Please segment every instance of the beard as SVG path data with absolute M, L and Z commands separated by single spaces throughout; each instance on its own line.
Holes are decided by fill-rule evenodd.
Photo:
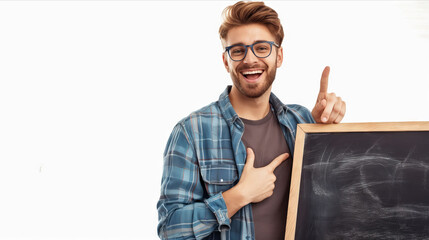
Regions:
M 250 84 L 245 82 L 245 80 L 240 80 L 240 74 L 241 76 L 240 70 L 243 69 L 253 68 L 257 68 L 259 66 L 252 65 L 254 66 L 244 65 L 242 66 L 238 66 L 236 72 L 231 71 L 230 74 L 232 80 L 234 85 L 239 91 L 241 94 L 249 98 L 258 98 L 264 94 L 271 86 L 275 78 L 276 72 L 276 68 L 274 67 L 271 70 L 267 71 L 268 67 L 264 67 L 264 69 L 266 69 L 263 74 L 266 73 L 266 77 L 263 81 L 256 84 Z M 275 64 L 274 66 L 276 66 L 277 64 L 277 60 Z

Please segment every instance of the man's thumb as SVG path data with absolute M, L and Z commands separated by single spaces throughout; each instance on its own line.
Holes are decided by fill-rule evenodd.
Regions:
M 325 99 L 321 99 L 323 100 L 319 101 L 318 106 L 319 110 L 323 111 L 325 108 L 327 104 L 327 100 Z
M 320 102 L 322 108 L 325 109 L 325 108 L 327 104 L 327 100 L 326 99 L 322 99 Z
M 317 102 L 314 110 L 315 110 L 314 112 L 319 115 L 321 115 L 321 114 L 324 110 L 327 104 L 327 103 L 326 99 L 323 99 Z
M 248 167 L 254 167 L 254 162 L 255 156 L 253 150 L 251 148 L 247 148 L 247 153 L 246 164 L 244 164 Z

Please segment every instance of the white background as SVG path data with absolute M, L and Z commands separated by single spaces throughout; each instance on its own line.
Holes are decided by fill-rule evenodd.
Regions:
M 215 100 L 231 81 L 221 62 L 222 50 L 217 31 L 221 21 L 221 10 L 234 2 L 205 2 L 83 1 L 17 1 L 2 1 L 0 5 L 0 239 L 156 239 L 157 212 L 156 208 L 162 171 L 162 154 L 170 132 L 176 123 L 191 112 Z M 411 121 L 427 121 L 429 117 L 429 2 L 362 1 L 304 2 L 266 2 L 278 12 L 285 29 L 285 62 L 278 71 L 273 91 L 285 103 L 298 103 L 311 109 L 315 101 L 323 68 L 327 65 L 331 66 L 329 91 L 335 92 L 347 102 L 347 113 L 343 122 Z

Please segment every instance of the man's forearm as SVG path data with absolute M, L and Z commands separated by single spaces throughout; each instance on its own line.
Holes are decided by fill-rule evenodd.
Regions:
M 247 202 L 245 197 L 242 193 L 239 187 L 237 185 L 232 188 L 222 193 L 227 209 L 228 213 L 228 218 L 230 218 L 238 211 L 243 207 L 249 203 L 250 202 Z

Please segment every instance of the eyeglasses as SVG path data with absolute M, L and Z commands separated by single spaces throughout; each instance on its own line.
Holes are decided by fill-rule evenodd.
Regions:
M 225 48 L 225 50 L 233 61 L 241 61 L 246 57 L 248 49 L 249 46 L 250 48 L 256 57 L 260 58 L 264 58 L 269 57 L 272 51 L 272 45 L 279 47 L 279 45 L 274 42 L 270 41 L 261 41 L 250 45 L 238 44 L 232 45 Z

